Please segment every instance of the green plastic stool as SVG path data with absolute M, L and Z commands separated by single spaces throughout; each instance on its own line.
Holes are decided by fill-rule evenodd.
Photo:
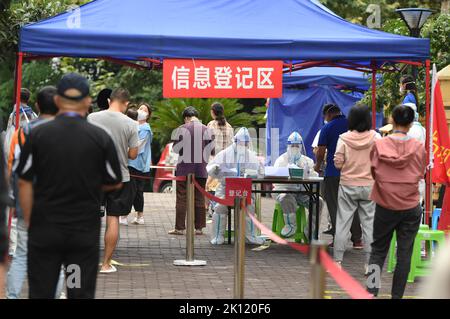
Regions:
M 389 253 L 388 258 L 388 264 L 387 271 L 388 273 L 392 273 L 394 271 L 396 263 L 396 232 L 394 231 L 392 239 L 390 245 Z M 421 224 L 419 228 L 419 232 L 421 230 L 429 230 L 429 226 L 426 224 Z
M 438 244 L 438 247 L 442 247 L 445 243 L 445 235 L 444 231 L 436 230 L 431 230 L 420 230 L 419 231 L 414 242 L 413 252 L 411 260 L 411 268 L 408 277 L 408 282 L 413 283 L 416 277 L 421 276 L 426 276 L 430 274 L 430 264 L 432 256 L 430 252 L 430 256 L 427 260 L 422 260 L 421 251 L 421 246 L 422 242 L 425 242 L 427 250 L 431 252 L 432 243 L 434 242 Z
M 303 230 L 306 225 L 306 215 L 304 206 L 298 206 L 296 213 L 296 219 L 297 229 L 294 235 L 294 239 L 296 243 L 302 243 L 307 244 L 308 240 Z M 272 231 L 282 238 L 281 231 L 285 225 L 282 208 L 280 204 L 276 202 L 273 217 L 272 227 Z

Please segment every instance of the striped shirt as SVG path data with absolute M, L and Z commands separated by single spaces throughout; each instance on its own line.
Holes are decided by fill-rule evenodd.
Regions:
M 231 125 L 227 122 L 224 126 L 220 126 L 218 121 L 217 120 L 213 120 L 208 123 L 207 127 L 213 131 L 215 144 L 215 154 L 217 154 L 221 151 L 225 149 L 233 143 L 234 131 Z

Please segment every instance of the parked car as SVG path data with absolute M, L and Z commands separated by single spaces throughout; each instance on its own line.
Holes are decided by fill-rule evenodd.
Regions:
M 160 178 L 173 178 L 174 176 L 175 169 L 178 158 L 178 154 L 174 153 L 172 149 L 173 147 L 173 143 L 167 144 L 162 153 L 159 161 L 157 164 L 158 167 L 168 167 L 166 168 L 157 168 L 155 174 L 153 186 L 153 192 L 168 193 L 172 193 L 173 191 L 172 181 L 168 180 L 163 180 Z

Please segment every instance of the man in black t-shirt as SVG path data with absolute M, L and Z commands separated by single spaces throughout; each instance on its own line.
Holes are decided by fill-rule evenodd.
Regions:
M 85 118 L 91 101 L 88 82 L 81 75 L 71 73 L 64 76 L 58 85 L 55 101 L 60 111 L 56 118 L 52 121 L 33 128 L 23 148 L 18 169 L 20 202 L 26 224 L 29 225 L 28 264 L 29 294 L 30 298 L 54 298 L 60 268 L 62 264 L 66 267 L 68 298 L 94 298 L 99 259 L 99 240 L 101 220 L 99 213 L 102 192 L 120 189 L 122 179 L 119 161 L 113 141 L 104 130 L 88 123 Z

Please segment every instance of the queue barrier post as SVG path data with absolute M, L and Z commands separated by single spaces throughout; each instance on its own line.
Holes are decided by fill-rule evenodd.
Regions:
M 320 261 L 320 251 L 322 250 L 326 251 L 327 244 L 323 241 L 313 240 L 310 246 L 310 253 L 311 275 L 311 280 L 310 284 L 311 298 L 314 299 L 324 299 L 325 287 L 325 279 L 326 273 Z
M 200 260 L 195 260 L 194 255 L 194 239 L 195 235 L 194 231 L 195 211 L 195 195 L 194 174 L 188 174 L 186 181 L 187 185 L 186 190 L 187 206 L 186 204 L 187 211 L 186 234 L 186 260 L 175 260 L 173 264 L 176 266 L 202 266 L 206 265 L 206 261 Z
M 235 249 L 234 268 L 234 299 L 244 299 L 244 286 L 245 264 L 245 232 L 246 198 L 244 197 L 237 197 L 236 196 L 234 206 L 235 229 L 234 236 Z

